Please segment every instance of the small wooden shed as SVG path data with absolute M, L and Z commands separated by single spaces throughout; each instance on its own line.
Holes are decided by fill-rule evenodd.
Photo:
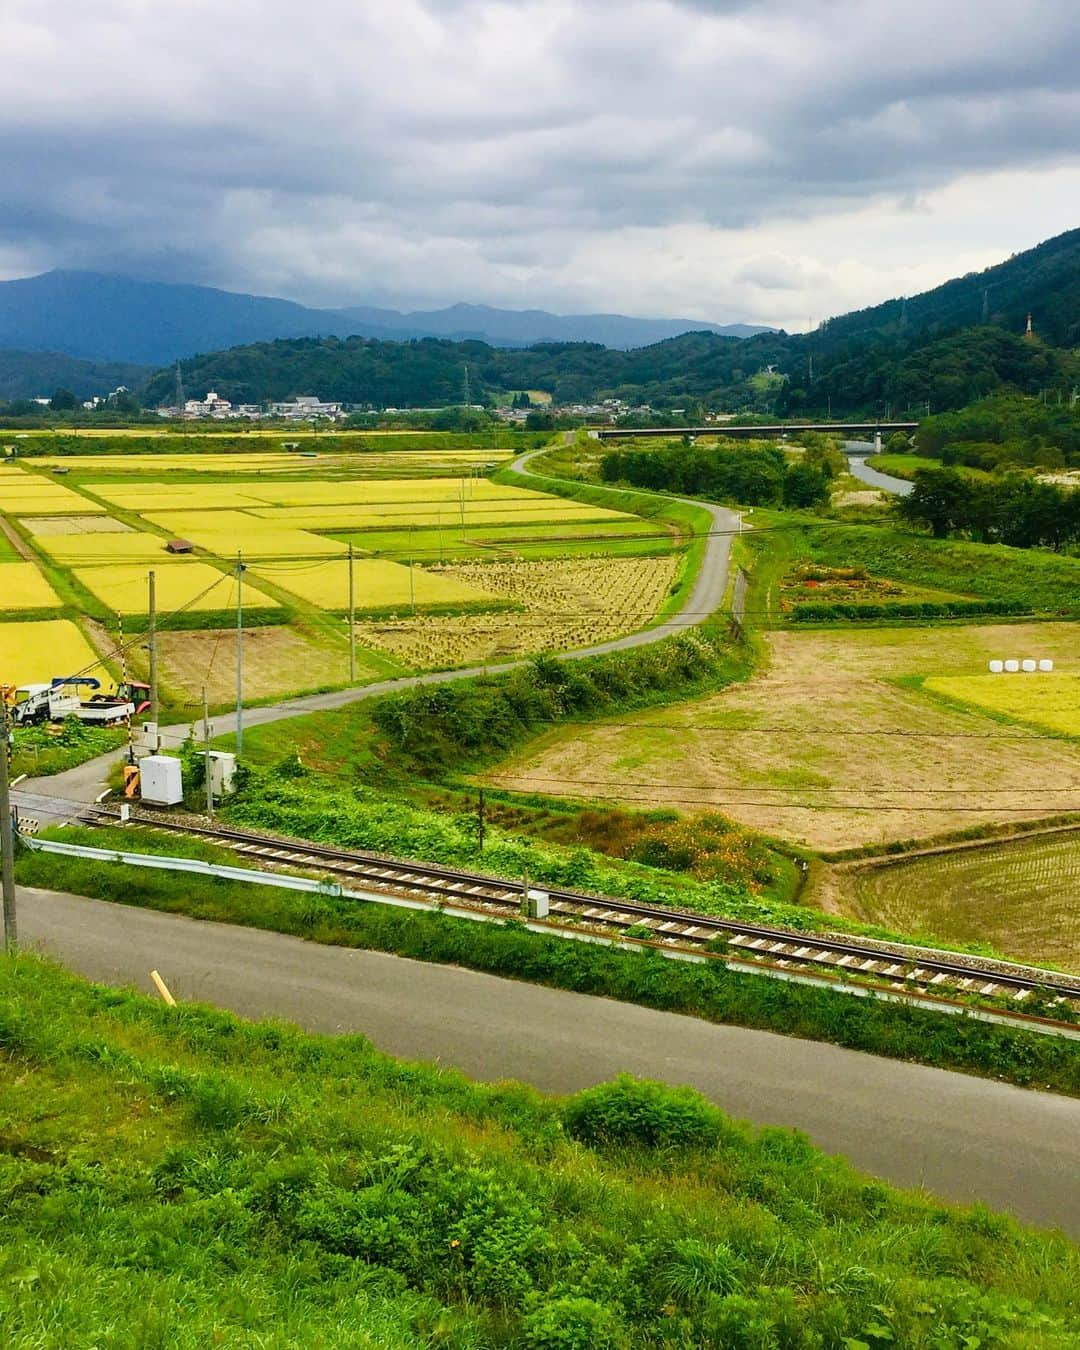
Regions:
M 172 554 L 192 554 L 194 545 L 191 542 L 183 539 L 172 539 L 166 545 L 166 551 Z

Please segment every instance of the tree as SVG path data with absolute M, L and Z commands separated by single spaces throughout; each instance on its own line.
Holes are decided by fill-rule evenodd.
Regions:
M 783 502 L 785 506 L 797 508 L 807 508 L 828 502 L 830 496 L 829 477 L 823 469 L 804 463 L 800 463 L 790 466 L 785 475 L 783 485 Z
M 907 520 L 930 528 L 935 538 L 945 538 L 953 530 L 966 528 L 971 518 L 973 501 L 972 481 L 952 469 L 921 469 L 916 472 L 912 492 L 901 501 L 900 514 Z
M 57 388 L 50 399 L 49 407 L 53 411 L 72 411 L 78 406 L 78 402 L 73 392 L 64 388 Z

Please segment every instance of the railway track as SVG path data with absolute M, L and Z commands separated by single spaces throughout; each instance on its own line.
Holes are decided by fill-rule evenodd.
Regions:
M 1080 978 L 988 958 L 837 934 L 807 933 L 546 886 L 552 922 L 612 937 L 628 935 L 662 945 L 700 951 L 721 951 L 730 963 L 794 975 L 811 972 L 868 984 L 898 993 L 931 995 L 946 1000 L 971 1000 L 1020 1007 L 1035 996 L 1056 1001 L 1057 1015 L 1068 1021 L 1080 1008 Z M 283 837 L 189 821 L 133 815 L 132 824 L 198 837 L 227 848 L 266 869 L 314 871 L 368 890 L 462 907 L 507 919 L 521 914 L 525 883 L 438 865 L 409 861 Z M 97 807 L 81 816 L 86 823 L 112 823 L 119 813 L 108 807 Z

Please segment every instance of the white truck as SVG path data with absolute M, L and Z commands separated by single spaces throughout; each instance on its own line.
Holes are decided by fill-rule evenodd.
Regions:
M 100 693 L 100 680 L 83 677 L 55 677 L 50 683 L 29 685 L 4 691 L 10 707 L 12 723 L 16 726 L 36 725 L 47 721 L 60 722 L 72 717 L 91 725 L 110 726 L 121 724 L 149 706 L 142 696 L 148 686 L 134 683 L 119 685 L 113 693 Z M 88 699 L 83 699 L 79 691 L 84 687 L 94 691 Z

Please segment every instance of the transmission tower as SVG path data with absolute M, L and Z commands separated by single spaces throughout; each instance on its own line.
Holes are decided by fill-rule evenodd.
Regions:
M 463 402 L 465 407 L 470 406 L 471 402 L 469 368 L 466 362 L 463 367 L 464 376 L 463 383 Z
M 183 415 L 185 408 L 185 394 L 181 371 L 180 362 L 176 362 L 176 400 L 179 415 Z

